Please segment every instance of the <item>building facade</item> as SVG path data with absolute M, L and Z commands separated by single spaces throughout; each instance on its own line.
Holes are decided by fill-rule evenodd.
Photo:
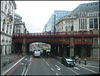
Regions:
M 69 31 L 84 31 L 82 30 L 86 31 L 95 30 L 99 30 L 99 2 L 94 2 L 92 3 L 80 4 L 77 8 L 72 11 L 71 15 L 67 15 L 61 19 L 60 18 L 56 24 L 56 30 L 57 28 L 56 32 L 62 32 L 66 31 L 64 32 Z
M 44 31 L 49 32 L 56 32 L 56 26 L 57 20 L 65 16 L 66 14 L 69 15 L 71 14 L 71 11 L 67 11 L 59 10 L 55 10 L 53 14 L 52 14 L 44 28 Z
M 73 32 L 71 31 L 75 32 L 77 32 L 84 31 L 82 32 L 89 31 L 96 31 L 93 33 L 98 34 L 99 34 L 99 19 L 100 21 L 99 15 L 100 17 L 99 8 L 99 2 L 91 2 L 93 3 L 89 3 L 81 4 L 76 8 L 72 11 L 71 15 L 67 15 L 61 19 L 60 18 L 56 24 L 56 32 Z M 79 55 L 81 57 L 99 57 L 99 51 L 100 47 L 99 44 L 100 46 L 99 39 L 100 37 L 96 38 L 93 38 L 93 43 L 92 45 L 82 44 L 74 45 L 74 55 Z
M 1 54 L 4 55 L 12 53 L 11 52 L 12 38 L 13 29 L 14 23 L 14 15 L 16 7 L 16 5 L 15 1 L 1 1 L 1 31 L 0 29 L 1 35 L 1 46 L 0 44 L 1 48 Z
M 15 13 L 14 18 L 15 20 L 14 25 L 14 29 L 13 33 L 26 33 L 27 31 L 26 27 L 25 26 L 25 22 L 22 21 L 22 17 L 19 15 Z

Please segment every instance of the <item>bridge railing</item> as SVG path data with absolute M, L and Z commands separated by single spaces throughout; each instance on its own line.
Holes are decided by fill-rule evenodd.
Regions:
M 99 33 L 97 29 L 96 31 L 74 31 L 62 32 L 54 32 L 56 33 L 52 32 L 53 33 L 49 32 L 39 33 L 16 33 L 12 35 L 14 36 L 38 36 L 42 35 L 40 36 L 51 35 L 72 35 L 85 34 L 98 34 Z

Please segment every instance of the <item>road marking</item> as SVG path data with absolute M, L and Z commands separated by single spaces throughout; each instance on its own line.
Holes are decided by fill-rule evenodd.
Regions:
M 25 56 L 22 58 L 11 67 L 2 74 L 0 75 L 4 75 L 14 67 L 21 61 L 27 56 Z
M 79 68 L 75 67 L 73 68 L 79 70 Z
M 25 66 L 21 75 L 24 75 L 25 69 L 26 68 Z
M 21 65 L 24 65 L 24 63 L 21 63 Z
M 26 75 L 28 71 L 31 64 L 31 61 L 27 69 L 26 70 L 25 74 L 23 75 Z
M 89 69 L 85 67 L 81 66 L 80 67 L 92 72 L 97 74 L 97 72 Z
M 85 65 L 81 65 L 84 66 L 96 68 L 100 68 L 100 67 L 95 66 Z
M 53 70 L 55 69 L 51 68 L 52 71 L 55 71 Z
M 45 63 L 49 66 L 49 65 L 46 61 Z
M 75 73 L 75 74 L 80 75 L 80 74 L 69 68 L 68 69 L 70 70 Z
M 24 59 L 27 60 L 27 58 Z
M 58 65 L 54 65 L 57 67 L 57 70 L 61 70 L 61 69 Z
M 45 61 L 44 58 L 41 57 L 43 61 Z
M 19 64 L 12 69 L 7 75 L 11 75 L 11 74 L 21 63 L 20 61 Z
M 56 74 L 58 76 L 59 76 L 57 72 Z

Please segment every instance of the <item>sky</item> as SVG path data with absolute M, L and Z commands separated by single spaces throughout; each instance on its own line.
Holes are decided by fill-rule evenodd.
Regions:
M 54 10 L 59 10 L 72 11 L 79 5 L 83 3 L 95 2 L 93 1 L 15 1 L 15 2 L 17 6 L 17 10 L 16 8 L 15 13 L 19 14 L 22 18 L 22 21 L 25 22 L 25 27 L 26 25 L 27 31 L 29 31 L 31 33 L 39 33 L 43 32 L 43 29 L 45 25 L 49 19 L 50 17 L 54 12 Z

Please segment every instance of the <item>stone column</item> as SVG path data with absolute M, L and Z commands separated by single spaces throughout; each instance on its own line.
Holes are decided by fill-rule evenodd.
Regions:
M 99 58 L 99 52 L 100 50 L 99 50 L 98 37 L 94 37 L 93 40 L 92 50 L 92 54 L 91 57 L 95 58 Z
M 67 57 L 67 52 L 66 54 L 67 48 L 68 47 L 64 45 L 63 48 L 63 56 L 66 57 Z
M 70 50 L 70 56 L 74 56 L 74 38 L 70 38 L 70 48 L 69 46 Z
M 51 45 L 51 53 L 54 54 L 54 45 Z
M 24 56 L 26 53 L 26 40 L 27 39 L 23 38 L 23 41 L 22 50 Z

